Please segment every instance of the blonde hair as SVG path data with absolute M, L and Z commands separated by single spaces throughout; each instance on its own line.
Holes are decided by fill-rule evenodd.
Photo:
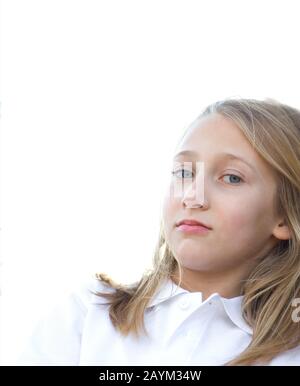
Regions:
M 276 211 L 283 215 L 291 233 L 290 240 L 280 240 L 274 248 L 262 257 L 243 285 L 242 292 L 243 296 L 242 313 L 244 319 L 253 328 L 253 337 L 248 347 L 235 358 L 225 365 L 246 365 L 266 363 L 279 354 L 300 345 L 300 324 L 292 321 L 292 300 L 300 296 L 300 140 L 300 111 L 292 107 L 271 99 L 260 100 L 250 99 L 227 98 L 216 102 L 205 108 L 196 120 L 209 114 L 217 113 L 231 120 L 237 125 L 260 156 L 271 165 L 278 176 L 277 196 L 274 203 Z M 95 276 L 106 285 L 115 289 L 112 293 L 97 292 L 97 295 L 108 298 L 110 320 L 118 331 L 125 336 L 131 333 L 137 336 L 142 332 L 147 334 L 144 323 L 144 311 L 149 301 L 165 279 L 172 277 L 175 269 L 179 268 L 180 286 L 182 275 L 180 265 L 167 244 L 164 233 L 163 224 L 161 219 L 160 231 L 152 262 L 152 269 L 146 270 L 139 281 L 130 285 L 124 285 L 113 282 L 105 273 L 99 273 Z

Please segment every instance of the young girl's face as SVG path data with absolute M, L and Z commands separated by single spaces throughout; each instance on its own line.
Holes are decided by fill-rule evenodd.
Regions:
M 212 114 L 194 122 L 187 132 L 177 150 L 176 154 L 184 150 L 194 151 L 194 155 L 185 155 L 174 158 L 173 170 L 178 172 L 172 176 L 163 205 L 163 218 L 166 240 L 171 250 L 182 266 L 191 269 L 206 271 L 221 271 L 242 267 L 250 267 L 256 263 L 255 258 L 260 256 L 273 247 L 281 239 L 288 238 L 274 210 L 277 179 L 272 169 L 258 154 L 253 148 L 236 125 L 228 119 L 218 114 Z M 184 219 L 194 219 L 209 226 L 212 229 L 200 234 L 180 231 L 176 223 Z M 185 185 L 181 195 L 175 194 L 175 188 L 184 180 Z M 203 172 L 191 177 L 191 173 L 196 173 L 196 162 L 203 165 Z M 243 158 L 246 162 L 224 155 L 225 152 Z M 196 193 L 201 188 L 204 195 Z M 185 168 L 183 162 L 189 162 Z

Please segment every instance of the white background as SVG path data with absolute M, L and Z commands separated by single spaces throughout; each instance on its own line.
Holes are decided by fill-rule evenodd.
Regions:
M 181 135 L 206 105 L 221 98 L 232 97 L 274 98 L 299 108 L 299 5 L 297 1 L 253 1 L 129 0 L 123 1 L 69 0 L 3 0 L 1 7 L 1 52 L 2 69 L 1 92 L 1 240 L 2 282 L 1 311 L 2 333 L 1 337 L 2 363 L 9 364 L 17 357 L 37 319 L 70 290 L 74 289 L 93 272 L 102 271 L 123 282 L 137 280 L 151 261 L 158 235 L 161 204 L 170 173 L 170 162 Z

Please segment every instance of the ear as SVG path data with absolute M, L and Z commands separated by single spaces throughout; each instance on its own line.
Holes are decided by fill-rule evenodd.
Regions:
M 289 228 L 283 220 L 280 223 L 276 224 L 276 225 L 273 231 L 273 234 L 277 239 L 282 240 L 287 240 L 291 238 L 291 233 Z

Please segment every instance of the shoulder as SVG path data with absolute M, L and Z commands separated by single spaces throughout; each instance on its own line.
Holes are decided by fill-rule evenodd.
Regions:
M 77 287 L 69 296 L 69 298 L 73 298 L 78 304 L 84 312 L 88 309 L 89 305 L 97 303 L 102 304 L 103 300 L 107 300 L 101 294 L 111 293 L 115 291 L 115 289 L 105 282 L 98 278 L 97 274 L 90 274 Z
M 105 298 L 101 296 L 101 293 L 110 293 L 114 291 L 114 288 L 110 287 L 109 285 L 98 278 L 96 274 L 89 274 L 74 288 L 67 294 L 63 297 L 63 302 L 66 303 L 66 302 L 73 303 L 82 313 L 86 313 L 88 309 L 90 304 L 94 304 L 97 299 L 101 299 L 100 304 Z
M 66 294 L 45 314 L 39 318 L 21 355 L 17 361 L 19 365 L 74 365 L 79 363 L 82 335 L 87 313 L 91 304 L 100 303 L 104 303 L 102 298 L 93 294 L 96 292 L 108 292 L 109 288 L 92 274 L 82 280 L 73 290 Z
M 299 366 L 300 364 L 300 345 L 299 345 L 294 348 L 284 352 L 275 357 L 270 363 L 271 366 Z

